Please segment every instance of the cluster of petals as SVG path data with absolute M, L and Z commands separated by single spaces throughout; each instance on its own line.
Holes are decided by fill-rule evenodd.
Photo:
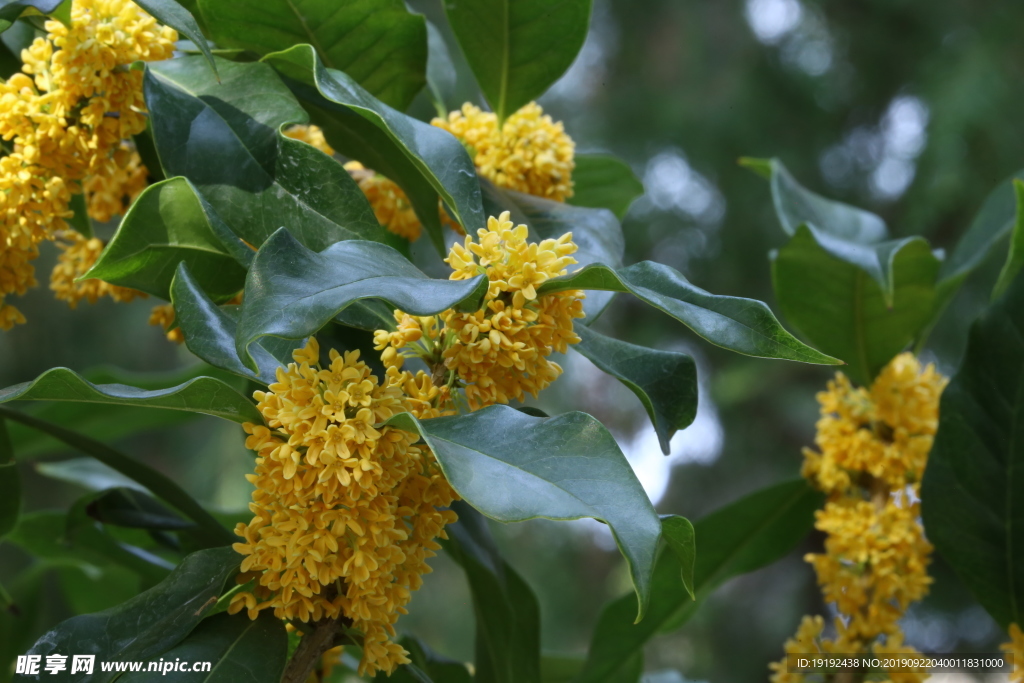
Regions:
M 903 645 L 903 635 L 897 623 L 909 605 L 925 596 L 931 583 L 927 570 L 932 549 L 920 521 L 919 487 L 938 425 L 940 396 L 948 381 L 930 365 L 924 368 L 914 355 L 905 352 L 892 359 L 868 389 L 855 387 L 840 373 L 818 397 L 821 409 L 816 438 L 817 450 L 805 449 L 804 477 L 829 496 L 824 507 L 816 513 L 816 528 L 825 534 L 825 553 L 807 555 L 806 560 L 813 566 L 826 601 L 836 605 L 835 638 L 821 638 L 824 621 L 806 616 L 795 638 L 786 643 L 786 654 L 810 654 L 819 652 L 894 654 L 914 653 L 913 649 Z M 773 665 L 772 683 L 794 683 L 805 680 L 800 672 L 789 671 L 784 660 Z M 890 680 L 896 683 L 924 681 L 927 671 L 889 671 Z
M 447 118 L 434 118 L 432 124 L 448 131 L 461 140 L 473 158 L 477 171 L 497 186 L 562 202 L 573 195 L 574 141 L 565 133 L 562 122 L 554 122 L 534 101 L 512 114 L 500 125 L 494 113 L 484 111 L 468 102 L 459 110 L 450 112 Z
M 38 38 L 22 52 L 23 70 L 0 85 L 0 135 L 12 151 L 0 161 L 0 288 L 0 328 L 6 329 L 25 320 L 23 315 L 3 299 L 10 294 L 21 294 L 36 282 L 31 261 L 38 256 L 38 244 L 66 233 L 71 194 L 83 191 L 82 184 L 97 176 L 113 178 L 110 182 L 94 181 L 88 190 L 93 198 L 90 204 L 99 219 L 108 219 L 139 186 L 141 165 L 122 146 L 122 141 L 146 128 L 141 72 L 128 69 L 132 62 L 168 59 L 173 53 L 177 32 L 160 24 L 129 0 L 73 0 L 70 26 L 51 20 L 44 24 L 48 35 Z
M 1009 628 L 1010 641 L 1001 645 L 1001 650 L 1012 657 L 1013 661 L 1013 668 L 1009 677 L 1010 683 L 1024 683 L 1024 632 L 1017 623 L 1012 623 Z
M 105 246 L 103 241 L 94 237 L 88 238 L 73 230 L 67 230 L 62 233 L 56 243 L 60 251 L 57 262 L 51 274 L 50 286 L 57 299 L 65 301 L 73 310 L 82 299 L 94 304 L 100 297 L 107 296 L 118 302 L 129 302 L 136 298 L 145 298 L 146 294 L 133 289 L 116 286 L 95 278 L 79 280 L 94 264 Z
M 430 412 L 417 389 L 408 398 L 406 388 L 422 387 L 422 378 L 391 369 L 381 383 L 355 351 L 340 354 L 331 349 L 329 363 L 321 367 L 318 344 L 313 340 L 293 354 L 295 362 L 278 370 L 276 382 L 254 395 L 266 425 L 246 424 L 247 447 L 257 452 L 255 473 L 247 477 L 256 486 L 250 508 L 255 517 L 235 530 L 244 540 L 233 547 L 244 557 L 239 583 L 253 582 L 253 586 L 234 595 L 229 611 L 245 610 L 252 619 L 266 608 L 282 619 L 312 622 L 325 618 L 342 619 L 350 634 L 363 642 L 362 673 L 392 672 L 397 665 L 408 661 L 405 651 L 394 641 L 394 624 L 429 570 L 427 561 L 439 548 L 436 538 L 444 536 L 444 526 L 456 519 L 448 508 L 456 497 L 429 449 L 417 443 L 418 435 L 379 423 L 404 410 L 425 418 Z

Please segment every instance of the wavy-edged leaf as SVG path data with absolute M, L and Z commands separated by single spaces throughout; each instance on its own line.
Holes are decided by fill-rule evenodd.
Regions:
M 694 585 L 695 562 L 697 553 L 696 546 L 695 530 L 691 522 L 683 516 L 669 515 L 662 518 L 663 537 L 666 543 L 666 547 L 675 554 L 680 566 L 681 579 L 684 587 L 692 599 L 696 600 Z
M 868 384 L 878 371 L 913 340 L 930 320 L 938 300 L 935 283 L 940 264 L 923 238 L 912 238 L 894 242 L 886 260 L 891 273 L 892 291 L 891 306 L 878 283 L 865 269 L 839 258 L 820 241 L 822 237 L 803 225 L 788 243 L 772 255 L 773 282 L 779 305 L 786 319 L 812 343 L 826 353 L 842 359 L 849 365 L 848 372 L 858 383 Z
M 1016 219 L 1010 237 L 1010 242 L 1006 260 L 1001 270 L 996 284 L 993 289 L 992 298 L 997 299 L 1003 294 L 1024 266 L 1024 181 L 1014 179 L 1013 184 L 1017 202 L 1017 208 Z
M 575 159 L 575 167 L 572 174 L 573 184 L 573 195 L 566 200 L 570 204 L 582 207 L 609 209 L 621 220 L 635 199 L 644 193 L 644 187 L 629 165 L 617 157 L 609 154 L 576 154 Z
M 814 512 L 822 503 L 823 496 L 808 486 L 803 479 L 771 486 L 753 493 L 699 520 L 694 524 L 696 537 L 701 539 L 700 551 L 696 556 L 693 587 L 697 600 L 693 600 L 680 578 L 682 568 L 676 552 L 660 552 L 654 574 L 651 608 L 645 620 L 634 626 L 631 616 L 632 596 L 626 595 L 610 603 L 604 608 L 592 638 L 584 671 L 574 683 L 602 683 L 630 669 L 650 638 L 661 632 L 676 628 L 686 621 L 713 590 L 730 578 L 765 566 L 788 554 L 813 526 Z
M 929 539 L 989 613 L 1004 627 L 1024 621 L 1024 495 L 1024 369 L 1024 278 L 1018 277 L 999 300 L 972 326 L 963 363 L 942 395 L 939 426 L 922 484 L 922 512 Z
M 161 23 L 174 29 L 180 34 L 184 36 L 199 48 L 216 75 L 218 74 L 217 65 L 205 38 L 196 19 L 190 11 L 174 0 L 133 0 Z
M 59 19 L 65 24 L 69 24 L 69 16 L 63 17 L 58 15 L 64 0 L 9 0 L 0 6 L 0 32 L 6 31 L 16 20 L 25 15 L 52 15 Z M 70 2 L 67 2 L 67 12 L 70 12 Z
M 251 401 L 221 380 L 210 377 L 198 377 L 178 386 L 156 390 L 144 390 L 121 384 L 93 384 L 68 368 L 52 368 L 32 381 L 0 389 L 0 403 L 12 401 L 52 401 L 98 403 L 116 405 L 127 405 L 183 411 L 211 415 L 241 424 L 247 422 L 263 422 L 259 412 Z
M 419 421 L 405 412 L 384 423 L 412 432 L 418 432 L 434 452 L 447 478 L 460 497 L 489 518 L 504 522 L 521 521 L 540 517 L 561 520 L 589 517 L 607 522 L 627 562 L 639 602 L 637 621 L 644 616 L 650 596 L 650 578 L 661 530 L 660 521 L 644 491 L 611 434 L 594 418 L 578 411 L 550 418 L 535 418 L 507 406 L 495 405 L 470 414 Z
M 592 264 L 575 273 L 547 281 L 538 288 L 538 294 L 577 289 L 610 291 L 630 293 L 683 323 L 698 335 L 715 345 L 749 356 L 784 359 L 816 364 L 840 364 L 839 360 L 823 354 L 802 343 L 783 328 L 766 305 L 756 300 L 712 294 L 689 283 L 682 274 L 666 265 L 645 261 L 616 270 L 602 264 Z
M 570 66 L 583 46 L 589 27 L 591 0 L 564 0 L 557 2 L 542 0 L 445 0 L 445 11 L 450 25 L 482 90 L 500 122 L 525 104 L 541 96 Z
M 14 457 L 14 451 L 8 434 L 6 421 L 0 417 L 0 540 L 16 526 L 21 508 L 21 484 Z
M 426 276 L 397 251 L 385 245 L 359 241 L 340 242 L 319 253 L 305 248 L 285 230 L 281 230 L 265 243 L 258 252 L 248 275 L 236 340 L 238 355 L 251 369 L 254 361 L 248 349 L 258 338 L 270 336 L 296 340 L 313 334 L 356 300 L 376 298 L 413 315 L 433 315 L 468 300 L 474 310 L 487 288 L 486 278 L 482 277 L 462 281 L 436 280 Z
M 475 167 L 466 150 L 456 138 L 445 131 L 405 115 L 374 98 L 345 73 L 326 68 L 310 45 L 303 45 L 266 56 L 263 60 L 291 79 L 290 83 L 333 148 L 345 156 L 359 161 L 397 183 L 404 190 L 437 249 L 443 253 L 445 248 L 438 210 L 438 196 L 442 199 L 455 219 L 471 234 L 486 224 Z
M 501 555 L 482 515 L 463 501 L 452 505 L 460 520 L 446 529 L 449 539 L 445 546 L 447 552 L 462 568 L 466 574 L 472 596 L 476 625 L 475 648 L 475 680 L 479 683 L 540 683 L 540 609 L 536 596 L 526 582 Z
M 774 208 L 782 228 L 788 234 L 793 235 L 802 224 L 810 225 L 829 236 L 859 244 L 871 244 L 885 240 L 889 233 L 883 220 L 874 214 L 852 206 L 823 197 L 808 190 L 798 183 L 779 160 L 774 159 L 742 159 L 740 163 L 770 180 Z
M 243 48 L 262 55 L 304 44 L 312 45 L 325 66 L 346 73 L 376 98 L 399 110 L 404 110 L 426 83 L 427 33 L 424 17 L 409 12 L 401 0 L 209 0 L 200 0 L 199 4 L 211 30 L 211 37 L 221 46 Z
M 214 366 L 267 385 L 274 381 L 276 369 L 285 363 L 258 344 L 250 347 L 250 354 L 258 366 L 255 373 L 239 360 L 235 345 L 235 341 L 239 312 L 228 307 L 220 307 L 213 303 L 194 279 L 185 263 L 180 263 L 171 287 L 171 297 L 175 310 L 176 320 L 184 336 L 184 342 L 192 353 Z
M 147 65 L 144 86 L 155 142 L 165 173 L 187 177 L 236 235 L 256 248 L 279 227 L 287 226 L 297 238 L 312 248 L 321 249 L 342 239 L 385 240 L 387 235 L 377 222 L 367 200 L 351 177 L 337 161 L 308 144 L 284 136 L 279 130 L 285 124 L 308 122 L 308 116 L 274 71 L 266 64 L 231 62 L 217 57 L 220 83 L 199 57 L 186 57 Z
M 279 683 L 285 668 L 287 653 L 287 635 L 284 622 L 267 613 L 261 614 L 257 620 L 251 620 L 244 613 L 232 616 L 222 612 L 204 620 L 186 638 L 169 649 L 149 656 L 149 662 L 209 662 L 211 666 L 208 672 L 176 671 L 161 671 L 130 673 L 117 680 L 127 683 L 149 683 L 160 681 L 171 683 Z
M 698 391 L 696 366 L 692 358 L 683 353 L 651 349 L 621 341 L 601 334 L 579 323 L 574 329 L 582 341 L 572 347 L 600 369 L 616 378 L 632 391 L 642 403 L 655 429 L 663 453 L 669 455 L 671 435 L 693 423 L 697 411 Z
M 196 537 L 200 544 L 206 547 L 225 545 L 234 541 L 233 534 L 226 529 L 204 508 L 173 480 L 151 467 L 104 444 L 43 420 L 0 406 L 0 417 L 19 422 L 29 427 L 45 432 L 84 454 L 97 460 L 134 481 L 197 523 Z
M 187 264 L 201 288 L 216 299 L 226 299 L 237 293 L 243 286 L 247 267 L 255 253 L 235 236 L 185 177 L 174 177 L 147 187 L 133 203 L 121 222 L 114 236 L 90 270 L 83 277 L 100 279 L 115 285 L 136 289 L 166 300 L 169 296 L 170 285 L 178 264 Z
M 93 654 L 101 661 L 116 662 L 145 660 L 167 650 L 184 639 L 201 621 L 206 611 L 212 608 L 227 579 L 237 572 L 241 557 L 230 548 L 218 548 L 193 552 L 162 582 L 122 604 L 102 612 L 77 616 L 62 622 L 39 639 L 29 653 L 45 656 L 51 654 Z M 97 683 L 108 683 L 119 676 L 119 671 L 103 671 L 97 665 L 92 674 L 79 673 L 67 676 L 66 681 Z

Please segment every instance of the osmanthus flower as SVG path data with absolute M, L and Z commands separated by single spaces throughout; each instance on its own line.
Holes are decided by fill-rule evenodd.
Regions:
M 83 180 L 82 187 L 86 197 L 88 215 L 92 220 L 104 223 L 111 221 L 115 216 L 122 215 L 148 185 L 148 171 L 143 164 L 140 156 L 131 143 L 124 141 L 112 152 L 111 163 L 106 173 L 90 175 Z
M 1009 655 L 1013 657 L 1013 668 L 1009 679 L 1010 683 L 1024 683 L 1024 633 L 1017 623 L 1012 623 L 1009 628 L 1010 641 L 1001 645 L 1001 650 Z
M 60 235 L 57 244 L 61 252 L 51 275 L 50 287 L 55 293 L 55 297 L 66 302 L 73 310 L 83 298 L 92 304 L 102 297 L 107 296 L 118 302 L 128 302 L 138 298 L 147 298 L 146 294 L 137 290 L 113 285 L 95 278 L 79 280 L 95 263 L 105 246 L 102 240 L 95 238 L 87 238 L 74 230 L 67 230 Z
M 795 639 L 786 644 L 787 654 L 804 647 L 813 631 L 815 646 L 823 652 L 892 654 L 913 654 L 914 649 L 904 646 L 898 622 L 910 603 L 925 597 L 931 582 L 927 572 L 932 547 L 925 537 L 920 518 L 919 487 L 937 429 L 940 396 L 948 381 L 931 366 L 923 367 L 911 353 L 898 355 L 884 368 L 869 389 L 855 387 L 840 373 L 818 397 L 822 415 L 817 424 L 816 450 L 805 449 L 803 474 L 812 484 L 829 495 L 824 508 L 816 513 L 816 528 L 825 533 L 825 552 L 805 557 L 814 568 L 825 599 L 836 606 L 835 638 L 822 639 L 823 620 L 806 618 Z M 803 681 L 801 673 L 787 671 L 784 661 L 772 665 L 774 683 Z M 923 681 L 927 672 L 892 672 L 888 673 L 893 683 Z
M 396 310 L 397 330 L 378 330 L 374 341 L 386 364 L 399 368 L 406 357 L 421 357 L 439 374 L 448 400 L 452 390 L 463 387 L 470 409 L 523 399 L 527 393 L 535 396 L 563 373 L 561 367 L 548 358 L 554 352 L 565 353 L 569 345 L 580 341 L 573 329 L 573 320 L 584 317 L 581 291 L 575 290 L 539 295 L 536 288 L 549 279 L 567 274 L 577 248 L 570 233 L 536 243 L 529 242 L 526 225 L 514 226 L 507 211 L 497 218 L 489 217 L 488 228 L 478 230 L 477 240 L 467 236 L 464 245 L 455 244 L 445 260 L 453 269 L 450 280 L 465 280 L 485 274 L 490 282 L 480 310 L 466 312 L 450 309 L 437 316 L 417 318 Z
M 24 316 L 4 300 L 7 295 L 21 294 L 35 283 L 32 261 L 38 256 L 38 244 L 65 234 L 72 192 L 82 192 L 81 184 L 96 176 L 112 177 L 131 169 L 120 150 L 122 141 L 146 128 L 141 72 L 127 68 L 137 60 L 153 61 L 172 57 L 177 32 L 160 24 L 136 5 L 126 0 L 73 0 L 70 26 L 51 20 L 45 23 L 46 37 L 38 37 L 22 54 L 23 70 L 0 85 L 0 135 L 12 151 L 0 161 L 0 206 L 3 214 L 0 230 L 0 323 L 2 330 L 24 321 Z M 108 196 L 95 206 L 104 216 L 111 205 Z
M 508 117 L 500 127 L 496 115 L 466 102 L 460 110 L 450 112 L 447 118 L 434 118 L 432 124 L 450 132 L 462 141 L 473 159 L 479 174 L 487 178 L 497 186 L 562 202 L 573 195 L 574 142 L 565 132 L 562 122 L 554 122 L 535 102 L 531 102 Z
M 340 618 L 350 635 L 362 641 L 361 673 L 389 672 L 409 658 L 396 642 L 394 624 L 430 569 L 426 562 L 440 547 L 435 539 L 445 537 L 444 527 L 457 518 L 448 508 L 456 497 L 428 447 L 416 444 L 419 435 L 379 424 L 403 410 L 425 418 L 433 413 L 428 391 L 405 395 L 407 385 L 422 386 L 422 379 L 393 368 L 379 380 L 359 357 L 359 351 L 340 354 L 331 349 L 329 363 L 321 366 L 319 346 L 314 339 L 294 353 L 294 363 L 278 369 L 277 381 L 255 395 L 266 425 L 246 424 L 247 447 L 257 452 L 255 473 L 247 477 L 256 486 L 250 508 L 255 518 L 235 529 L 243 541 L 233 547 L 244 556 L 239 583 L 254 582 L 252 587 L 233 596 L 229 612 L 245 611 L 254 620 L 263 609 L 270 609 L 279 618 L 303 622 Z

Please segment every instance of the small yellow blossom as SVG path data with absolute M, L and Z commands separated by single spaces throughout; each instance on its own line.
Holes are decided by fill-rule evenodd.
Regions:
M 389 179 L 366 168 L 356 160 L 344 163 L 344 167 L 356 182 L 367 198 L 379 223 L 391 232 L 410 241 L 418 239 L 422 231 L 422 226 L 407 196 L 399 186 Z
M 86 196 L 89 218 L 102 223 L 106 223 L 116 216 L 123 215 L 148 184 L 148 172 L 134 146 L 127 142 L 123 142 L 114 152 L 108 174 L 90 175 L 81 183 Z
M 255 473 L 247 478 L 256 486 L 250 506 L 254 520 L 235 529 L 244 540 L 233 547 L 244 556 L 239 583 L 256 580 L 255 589 L 234 595 L 229 612 L 245 610 L 254 620 L 263 609 L 271 609 L 278 618 L 308 622 L 344 616 L 362 638 L 363 654 L 359 673 L 389 672 L 408 660 L 405 650 L 394 642 L 394 624 L 430 569 L 426 562 L 440 547 L 435 539 L 445 537 L 444 526 L 456 519 L 448 508 L 456 497 L 428 447 L 416 444 L 418 435 L 377 424 L 404 410 L 425 418 L 421 404 L 407 398 L 402 389 L 407 383 L 420 384 L 414 376 L 391 368 L 381 384 L 355 351 L 341 354 L 331 349 L 327 365 L 319 364 L 320 350 L 314 338 L 293 354 L 295 362 L 277 370 L 277 382 L 254 394 L 267 425 L 245 424 L 246 446 L 257 452 Z
M 1010 683 L 1024 683 L 1024 633 L 1017 623 L 1012 623 L 1009 628 L 1010 641 L 1001 645 L 1001 650 L 1009 655 L 1013 657 L 1013 669 L 1010 675 Z
M 897 355 L 882 371 L 869 389 L 854 387 L 841 372 L 818 397 L 822 413 L 817 425 L 816 450 L 805 449 L 803 475 L 829 497 L 823 509 L 816 512 L 816 528 L 825 533 L 825 553 L 808 555 L 806 559 L 814 568 L 825 599 L 835 605 L 842 618 L 835 621 L 836 639 L 820 639 L 823 623 L 815 620 L 817 644 L 824 651 L 845 653 L 912 654 L 915 650 L 904 645 L 898 622 L 910 603 L 925 597 L 932 579 L 926 574 L 932 549 L 920 521 L 919 487 L 937 429 L 940 396 L 948 381 L 930 365 L 924 368 L 911 353 Z M 805 680 L 797 673 L 787 672 L 784 661 L 773 665 L 772 683 L 789 683 Z M 928 677 L 925 671 L 889 672 L 891 683 L 916 683 Z M 788 655 L 803 645 L 812 629 L 807 616 L 796 638 L 785 645 Z
M 83 298 L 93 305 L 100 297 L 107 296 L 118 302 L 128 302 L 138 298 L 147 298 L 146 294 L 137 290 L 113 285 L 95 278 L 79 280 L 95 263 L 105 246 L 102 240 L 95 238 L 87 238 L 72 230 L 66 230 L 60 236 L 60 240 L 56 242 L 61 252 L 51 275 L 50 287 L 55 293 L 55 297 L 66 302 L 73 310 Z
M 449 113 L 447 119 L 435 118 L 432 124 L 448 131 L 460 139 L 470 152 L 479 173 L 501 187 L 562 202 L 573 195 L 574 141 L 565 133 L 562 122 L 553 122 L 537 103 L 531 102 L 507 118 L 499 130 L 497 116 L 468 103 L 458 110 Z
M 311 145 L 320 151 L 330 156 L 334 156 L 335 151 L 327 142 L 321 128 L 315 125 L 309 125 L 301 124 L 289 127 L 284 133 L 287 137 L 301 141 Z
M 168 341 L 178 344 L 184 343 L 184 336 L 180 328 L 175 326 L 176 316 L 172 303 L 170 303 L 156 305 L 151 311 L 148 323 L 153 326 L 158 326 L 164 328 Z

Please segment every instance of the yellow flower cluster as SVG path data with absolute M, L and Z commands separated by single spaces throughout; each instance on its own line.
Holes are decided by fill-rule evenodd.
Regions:
M 563 202 L 573 195 L 574 141 L 565 133 L 562 122 L 554 122 L 536 103 L 531 102 L 513 114 L 499 127 L 497 116 L 466 102 L 460 110 L 450 112 L 447 119 L 435 118 L 432 124 L 448 131 L 461 140 L 472 156 L 478 172 L 500 187 Z
M 6 329 L 25 320 L 23 315 L 3 299 L 10 294 L 21 294 L 36 282 L 31 261 L 38 257 L 38 244 L 64 234 L 71 194 L 80 191 L 79 183 L 91 176 L 113 177 L 129 168 L 123 158 L 117 159 L 121 141 L 144 130 L 145 122 L 141 72 L 128 70 L 133 61 L 166 59 L 172 55 L 177 32 L 160 24 L 128 0 L 73 0 L 70 27 L 55 21 L 46 21 L 47 36 L 38 38 L 22 53 L 23 71 L 0 84 L 0 134 L 12 151 L 0 161 L 0 209 L 4 215 L 0 227 L 0 328 Z M 96 208 L 110 209 L 110 202 L 99 201 Z
M 1012 623 L 1009 628 L 1010 641 L 1001 646 L 1002 651 L 1013 657 L 1013 669 L 1009 678 L 1010 683 L 1024 683 L 1024 634 L 1018 624 Z
M 448 508 L 456 497 L 428 447 L 415 444 L 419 435 L 390 427 L 374 427 L 402 410 L 427 418 L 435 412 L 426 393 L 418 390 L 431 379 L 390 368 L 382 384 L 359 358 L 358 350 L 342 355 L 331 349 L 329 364 L 321 367 L 319 346 L 314 339 L 293 354 L 295 362 L 277 371 L 277 382 L 254 394 L 267 425 L 246 424 L 247 447 L 257 452 L 255 473 L 247 478 L 256 486 L 250 508 L 255 516 L 249 524 L 239 524 L 235 532 L 245 540 L 233 547 L 244 556 L 239 583 L 255 582 L 253 588 L 234 595 L 229 612 L 245 610 L 254 620 L 262 609 L 272 609 L 277 618 L 313 622 L 324 618 L 343 619 L 349 634 L 364 643 L 360 673 L 389 672 L 408 660 L 405 651 L 393 641 L 396 621 L 430 569 L 426 562 L 440 547 L 435 539 L 445 537 L 444 526 L 457 518 Z
M 88 175 L 81 183 L 86 196 L 88 214 L 90 218 L 101 223 L 106 223 L 116 216 L 123 215 L 138 196 L 148 185 L 148 171 L 131 143 L 123 141 L 111 156 L 112 164 L 108 167 L 109 174 Z
M 52 272 L 50 285 L 57 299 L 65 301 L 73 310 L 82 299 L 94 304 L 101 296 L 109 296 L 116 302 L 129 302 L 137 298 L 147 298 L 146 294 L 133 289 L 112 285 L 97 278 L 75 281 L 87 272 L 95 263 L 105 246 L 103 241 L 97 238 L 87 238 L 72 230 L 67 230 L 62 232 L 57 243 L 60 253 L 57 263 Z
M 177 344 L 184 343 L 184 336 L 180 328 L 174 326 L 176 321 L 176 314 L 171 303 L 156 305 L 151 311 L 148 323 L 152 326 L 158 326 L 163 328 L 166 334 L 167 340 Z
M 818 396 L 822 416 L 817 425 L 816 450 L 806 449 L 803 476 L 829 496 L 824 508 L 816 514 L 816 528 L 826 533 L 825 554 L 809 554 L 806 559 L 814 567 L 826 601 L 833 602 L 841 615 L 835 619 L 835 639 L 821 639 L 824 621 L 806 616 L 796 636 L 786 646 L 787 655 L 820 652 L 895 654 L 914 652 L 903 644 L 898 621 L 910 603 L 924 597 L 932 580 L 926 573 L 932 548 L 919 521 L 919 486 L 938 425 L 939 398 L 948 381 L 930 365 L 924 368 L 912 354 L 904 353 L 893 359 L 879 375 L 869 390 L 854 387 L 842 373 Z M 794 683 L 804 680 L 800 673 L 787 671 L 785 660 L 773 665 L 773 683 Z M 923 681 L 926 675 L 922 672 L 889 673 L 894 683 Z
M 584 316 L 581 291 L 575 290 L 539 295 L 536 290 L 545 280 L 567 274 L 567 266 L 577 263 L 571 255 L 577 250 L 570 233 L 538 243 L 527 242 L 528 233 L 526 225 L 513 226 L 506 211 L 499 218 L 489 217 L 488 228 L 478 230 L 478 242 L 467 236 L 465 245 L 455 244 L 445 260 L 453 269 L 451 280 L 464 280 L 486 274 L 489 284 L 481 309 L 470 313 L 450 309 L 437 316 L 418 318 L 396 311 L 397 330 L 378 330 L 374 339 L 385 363 L 400 368 L 405 357 L 420 356 L 436 369 L 450 373 L 445 387 L 464 387 L 470 409 L 523 399 L 527 393 L 534 396 L 561 375 L 561 367 L 547 358 L 554 352 L 565 353 L 569 345 L 580 341 L 573 329 L 573 320 Z

